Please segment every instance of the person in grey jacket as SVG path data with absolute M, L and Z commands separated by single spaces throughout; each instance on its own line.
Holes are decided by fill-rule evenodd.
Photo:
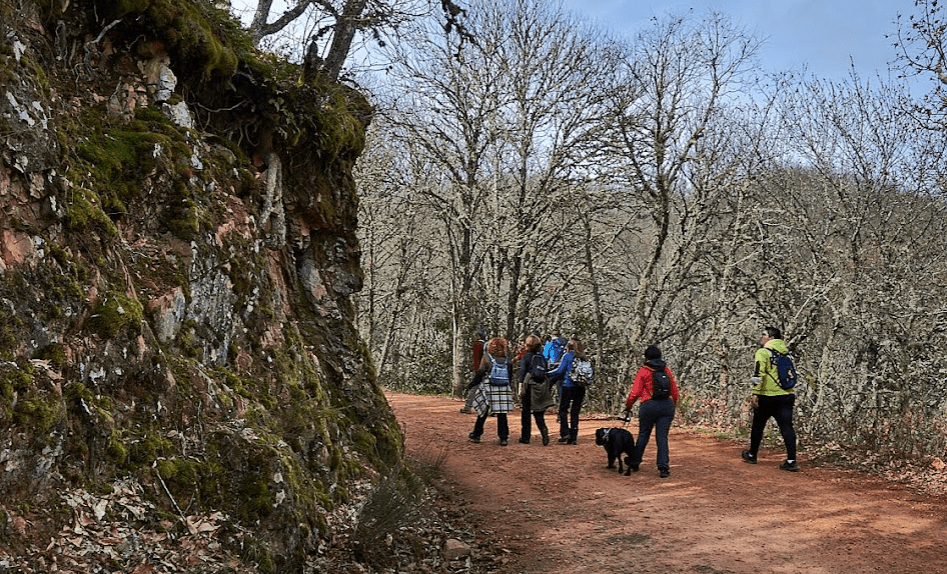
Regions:
M 529 444 L 531 437 L 531 417 L 535 419 L 536 425 L 541 434 L 543 446 L 548 445 L 549 441 L 549 431 L 544 419 L 545 405 L 533 405 L 533 399 L 542 393 L 535 393 L 533 387 L 540 386 L 550 393 L 546 379 L 546 367 L 547 363 L 541 352 L 542 343 L 538 336 L 531 335 L 526 338 L 525 345 L 526 351 L 520 359 L 519 380 L 521 403 L 521 435 L 519 442 L 523 444 Z M 532 372 L 531 385 L 525 383 L 526 375 Z M 542 378 L 537 378 L 540 373 Z

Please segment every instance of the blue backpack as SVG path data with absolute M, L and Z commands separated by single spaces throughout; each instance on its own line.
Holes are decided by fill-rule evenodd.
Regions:
M 561 358 L 565 351 L 565 339 L 559 337 L 550 339 L 548 347 L 543 354 L 549 364 L 550 368 L 552 368 L 560 362 Z
M 501 360 L 493 356 L 488 353 L 492 364 L 491 370 L 489 376 L 489 384 L 495 386 L 509 386 L 510 384 L 509 371 L 506 358 Z
M 784 390 L 792 389 L 797 383 L 798 378 L 793 359 L 789 353 L 783 354 L 772 349 L 768 349 L 771 355 L 771 363 L 775 368 L 777 375 L 777 382 L 780 388 Z

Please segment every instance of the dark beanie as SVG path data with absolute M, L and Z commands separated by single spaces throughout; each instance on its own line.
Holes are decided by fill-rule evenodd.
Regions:
M 652 360 L 661 358 L 661 352 L 659 348 L 654 345 L 650 345 L 645 349 L 644 356 L 646 360 Z

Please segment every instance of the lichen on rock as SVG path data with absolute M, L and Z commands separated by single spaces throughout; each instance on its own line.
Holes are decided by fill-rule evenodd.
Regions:
M 270 66 L 226 13 L 198 0 L 136 0 L 112 3 L 26 1 L 15 19 L 6 0 L 0 0 L 0 76 L 5 92 L 0 100 L 0 165 L 0 323 L 0 511 L 33 525 L 0 540 L 0 561 L 30 573 L 48 549 L 67 550 L 62 534 L 79 523 L 114 570 L 128 570 L 175 542 L 198 545 L 234 571 L 302 572 L 309 554 L 324 549 L 359 484 L 401 465 L 401 435 L 374 377 L 371 361 L 354 328 L 351 295 L 361 287 L 352 165 L 362 148 L 371 106 L 355 91 L 336 85 L 301 83 L 293 65 Z M 125 533 L 128 543 L 108 550 L 98 535 L 110 530 Z

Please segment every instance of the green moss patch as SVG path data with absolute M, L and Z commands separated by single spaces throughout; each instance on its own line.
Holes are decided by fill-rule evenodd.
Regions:
M 67 229 L 78 233 L 97 232 L 105 239 L 113 239 L 119 235 L 117 229 L 103 209 L 103 202 L 96 192 L 83 187 L 79 187 L 71 192 L 68 196 L 64 221 Z
M 74 164 L 69 173 L 74 177 L 73 186 L 80 189 L 73 201 L 68 203 L 67 224 L 71 230 L 82 232 L 94 225 L 111 238 L 117 234 L 110 222 L 119 220 L 128 213 L 128 205 L 142 197 L 142 190 L 151 185 L 148 178 L 159 173 L 173 173 L 177 181 L 167 198 L 166 225 L 181 238 L 191 238 L 200 228 L 201 214 L 185 181 L 191 177 L 190 159 L 192 152 L 186 141 L 186 132 L 170 122 L 160 111 L 148 108 L 137 108 L 134 120 L 122 126 L 110 126 L 100 121 L 107 114 L 102 106 L 84 110 L 81 118 L 66 130 L 75 136 L 66 138 L 74 152 L 69 161 Z
M 62 369 L 66 361 L 65 352 L 61 344 L 57 343 L 53 343 L 39 350 L 35 356 L 39 359 L 48 360 L 51 366 L 58 370 Z
M 63 406 L 60 397 L 52 393 L 43 393 L 31 392 L 17 401 L 13 409 L 13 420 L 15 424 L 42 435 L 48 433 L 56 423 L 62 419 L 63 413 Z
M 108 338 L 113 338 L 126 329 L 130 330 L 132 334 L 136 335 L 140 333 L 143 316 L 143 307 L 140 301 L 124 294 L 113 291 L 108 291 L 95 308 L 87 326 L 90 329 Z
M 128 449 L 128 463 L 132 465 L 140 465 L 145 464 L 150 465 L 160 457 L 168 457 L 174 455 L 174 443 L 169 439 L 152 432 L 136 440 L 125 443 Z
M 162 40 L 177 61 L 184 66 L 201 70 L 206 78 L 219 77 L 228 78 L 235 72 L 239 61 L 238 53 L 252 49 L 252 41 L 247 33 L 233 19 L 226 10 L 221 10 L 208 3 L 183 0 L 123 0 L 109 4 L 110 14 L 108 19 L 125 19 L 132 26 L 142 26 Z

